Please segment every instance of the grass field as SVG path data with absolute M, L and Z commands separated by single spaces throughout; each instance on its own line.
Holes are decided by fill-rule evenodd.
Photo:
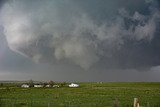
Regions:
M 7 86 L 0 87 L 0 107 L 117 107 L 116 105 L 116 104 L 120 105 L 118 107 L 132 107 L 133 105 L 133 100 L 136 96 L 139 100 L 140 106 L 145 107 L 160 107 L 160 82 L 148 83 L 138 82 L 140 83 L 136 83 L 130 82 L 132 83 L 125 82 L 127 83 L 79 83 L 81 87 L 77 88 L 70 88 L 66 86 L 58 88 L 31 88 L 9 87 L 5 87 Z

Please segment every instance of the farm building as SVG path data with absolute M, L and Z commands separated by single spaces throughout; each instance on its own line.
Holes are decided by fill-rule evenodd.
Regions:
M 53 85 L 54 88 L 59 88 L 59 85 Z
M 51 85 L 46 85 L 46 87 L 51 87 Z
M 68 86 L 71 87 L 79 87 L 79 85 L 77 84 L 72 83 Z
M 39 88 L 43 87 L 43 85 L 34 85 L 34 87 Z
M 29 85 L 25 84 L 21 85 L 22 88 L 29 88 Z

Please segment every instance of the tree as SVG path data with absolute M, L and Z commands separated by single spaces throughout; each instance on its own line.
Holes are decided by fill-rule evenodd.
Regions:
M 0 87 L 3 87 L 3 83 L 0 83 Z
M 28 81 L 30 82 L 28 83 L 30 87 L 34 87 L 34 83 L 32 79 Z
M 52 86 L 56 83 L 51 80 L 47 83 L 51 86 Z
M 67 83 L 66 82 L 62 82 L 61 84 L 60 82 L 61 87 L 65 86 Z

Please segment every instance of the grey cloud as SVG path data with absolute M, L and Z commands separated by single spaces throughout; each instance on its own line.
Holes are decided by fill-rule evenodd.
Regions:
M 86 1 L 89 5 L 87 8 L 82 1 L 71 1 L 67 0 L 63 2 L 61 1 L 32 1 L 18 0 L 16 1 L 11 1 L 5 4 L 1 11 L 2 23 L 8 44 L 10 49 L 21 54 L 31 58 L 37 62 L 50 62 L 54 63 L 59 62 L 66 60 L 83 68 L 87 70 L 96 64 L 101 62 L 102 58 L 107 58 L 102 60 L 112 61 L 112 60 L 116 61 L 114 57 L 114 53 L 119 53 L 123 48 L 126 44 L 127 40 L 131 41 L 138 42 L 142 40 L 151 41 L 154 36 L 156 29 L 156 20 L 159 19 L 159 13 L 156 11 L 148 13 L 150 14 L 141 13 L 134 6 L 133 9 L 129 9 L 125 6 L 131 5 L 131 3 L 125 4 L 124 5 L 117 1 L 110 2 L 102 1 L 108 6 L 101 6 L 108 8 L 106 9 L 102 9 L 103 8 L 91 6 L 91 1 Z M 98 12 L 101 16 L 95 18 L 96 14 L 94 11 L 99 8 Z M 135 1 L 138 5 L 143 4 L 144 6 L 145 2 L 143 1 Z M 97 1 L 93 1 L 93 5 L 97 3 Z M 112 11 L 108 13 L 107 9 Z M 116 7 L 109 6 L 111 4 Z M 104 11 L 100 12 L 101 9 Z M 112 14 L 110 18 L 110 14 Z

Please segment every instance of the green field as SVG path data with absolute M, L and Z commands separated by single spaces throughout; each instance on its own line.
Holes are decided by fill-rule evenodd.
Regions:
M 143 107 L 160 107 L 160 82 L 153 82 L 145 83 L 141 82 L 137 83 L 130 82 L 132 83 L 125 82 L 127 83 L 79 83 L 80 87 L 76 88 L 70 88 L 66 86 L 68 85 L 58 88 L 25 88 L 10 86 L 1 86 L 0 89 L 0 107 L 132 107 L 133 105 L 133 100 L 135 97 L 139 99 L 140 106 Z

